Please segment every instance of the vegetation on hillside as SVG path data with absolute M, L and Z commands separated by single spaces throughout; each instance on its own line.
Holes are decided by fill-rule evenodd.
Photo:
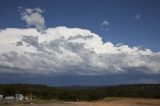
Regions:
M 5 96 L 15 95 L 16 93 L 20 93 L 24 95 L 24 96 L 27 95 L 32 94 L 34 98 L 41 99 L 48 99 L 46 100 L 52 99 L 68 101 L 75 101 L 80 100 L 78 101 L 85 100 L 90 101 L 95 100 L 99 100 L 108 97 L 128 97 L 147 98 L 160 98 L 160 84 L 142 84 L 124 85 L 111 86 L 101 87 L 92 87 L 74 88 L 59 88 L 42 85 L 23 84 L 1 84 L 0 87 L 0 94 L 4 95 Z

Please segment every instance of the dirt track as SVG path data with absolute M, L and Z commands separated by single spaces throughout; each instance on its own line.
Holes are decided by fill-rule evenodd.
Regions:
M 117 100 L 118 99 L 114 100 L 107 100 L 92 102 L 56 102 L 41 104 L 23 104 L 11 105 L 14 106 L 160 106 L 160 99 L 123 99 Z M 3 106 L 2 104 L 1 106 Z

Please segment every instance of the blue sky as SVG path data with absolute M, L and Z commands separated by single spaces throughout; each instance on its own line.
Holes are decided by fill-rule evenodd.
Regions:
M 160 83 L 160 30 L 160 0 L 0 0 L 0 79 L 0 83 L 41 83 L 58 86 L 63 85 L 110 85 L 115 84 L 138 83 Z
M 0 13 L 2 14 L 0 20 L 0 28 L 12 27 L 16 27 L 20 28 L 25 27 L 25 23 L 20 20 L 20 16 L 17 10 L 19 6 L 30 8 L 34 8 L 39 7 L 45 10 L 44 15 L 46 22 L 47 27 L 65 26 L 72 27 L 76 27 L 88 29 L 102 36 L 104 41 L 111 41 L 114 43 L 122 43 L 127 44 L 131 46 L 141 46 L 146 48 L 150 48 L 154 51 L 159 51 L 160 39 L 160 16 L 159 12 L 160 8 L 160 0 L 100 0 L 102 1 L 96 0 L 51 0 L 53 1 L 47 0 L 13 0 L 15 1 L 7 0 L 1 0 L 0 7 Z M 101 30 L 101 23 L 105 20 L 109 21 L 108 31 Z M 135 19 L 136 14 L 140 14 L 140 19 Z

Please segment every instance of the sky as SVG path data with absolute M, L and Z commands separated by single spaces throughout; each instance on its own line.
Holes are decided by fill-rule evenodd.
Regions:
M 160 0 L 51 0 L 13 0 L 15 1 L 7 0 L 0 0 L 0 79 L 0 83 L 38 83 L 56 86 L 73 85 L 111 85 L 120 84 L 143 83 L 160 83 L 160 14 Z

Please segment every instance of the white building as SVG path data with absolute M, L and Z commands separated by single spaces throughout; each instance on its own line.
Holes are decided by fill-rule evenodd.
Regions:
M 14 96 L 7 96 L 3 99 L 8 100 L 14 100 Z
M 28 100 L 28 96 L 26 96 L 25 95 L 24 100 Z
M 19 101 L 24 99 L 23 95 L 21 94 L 15 94 L 15 100 Z
M 3 97 L 3 95 L 0 95 L 0 101 L 2 101 Z

